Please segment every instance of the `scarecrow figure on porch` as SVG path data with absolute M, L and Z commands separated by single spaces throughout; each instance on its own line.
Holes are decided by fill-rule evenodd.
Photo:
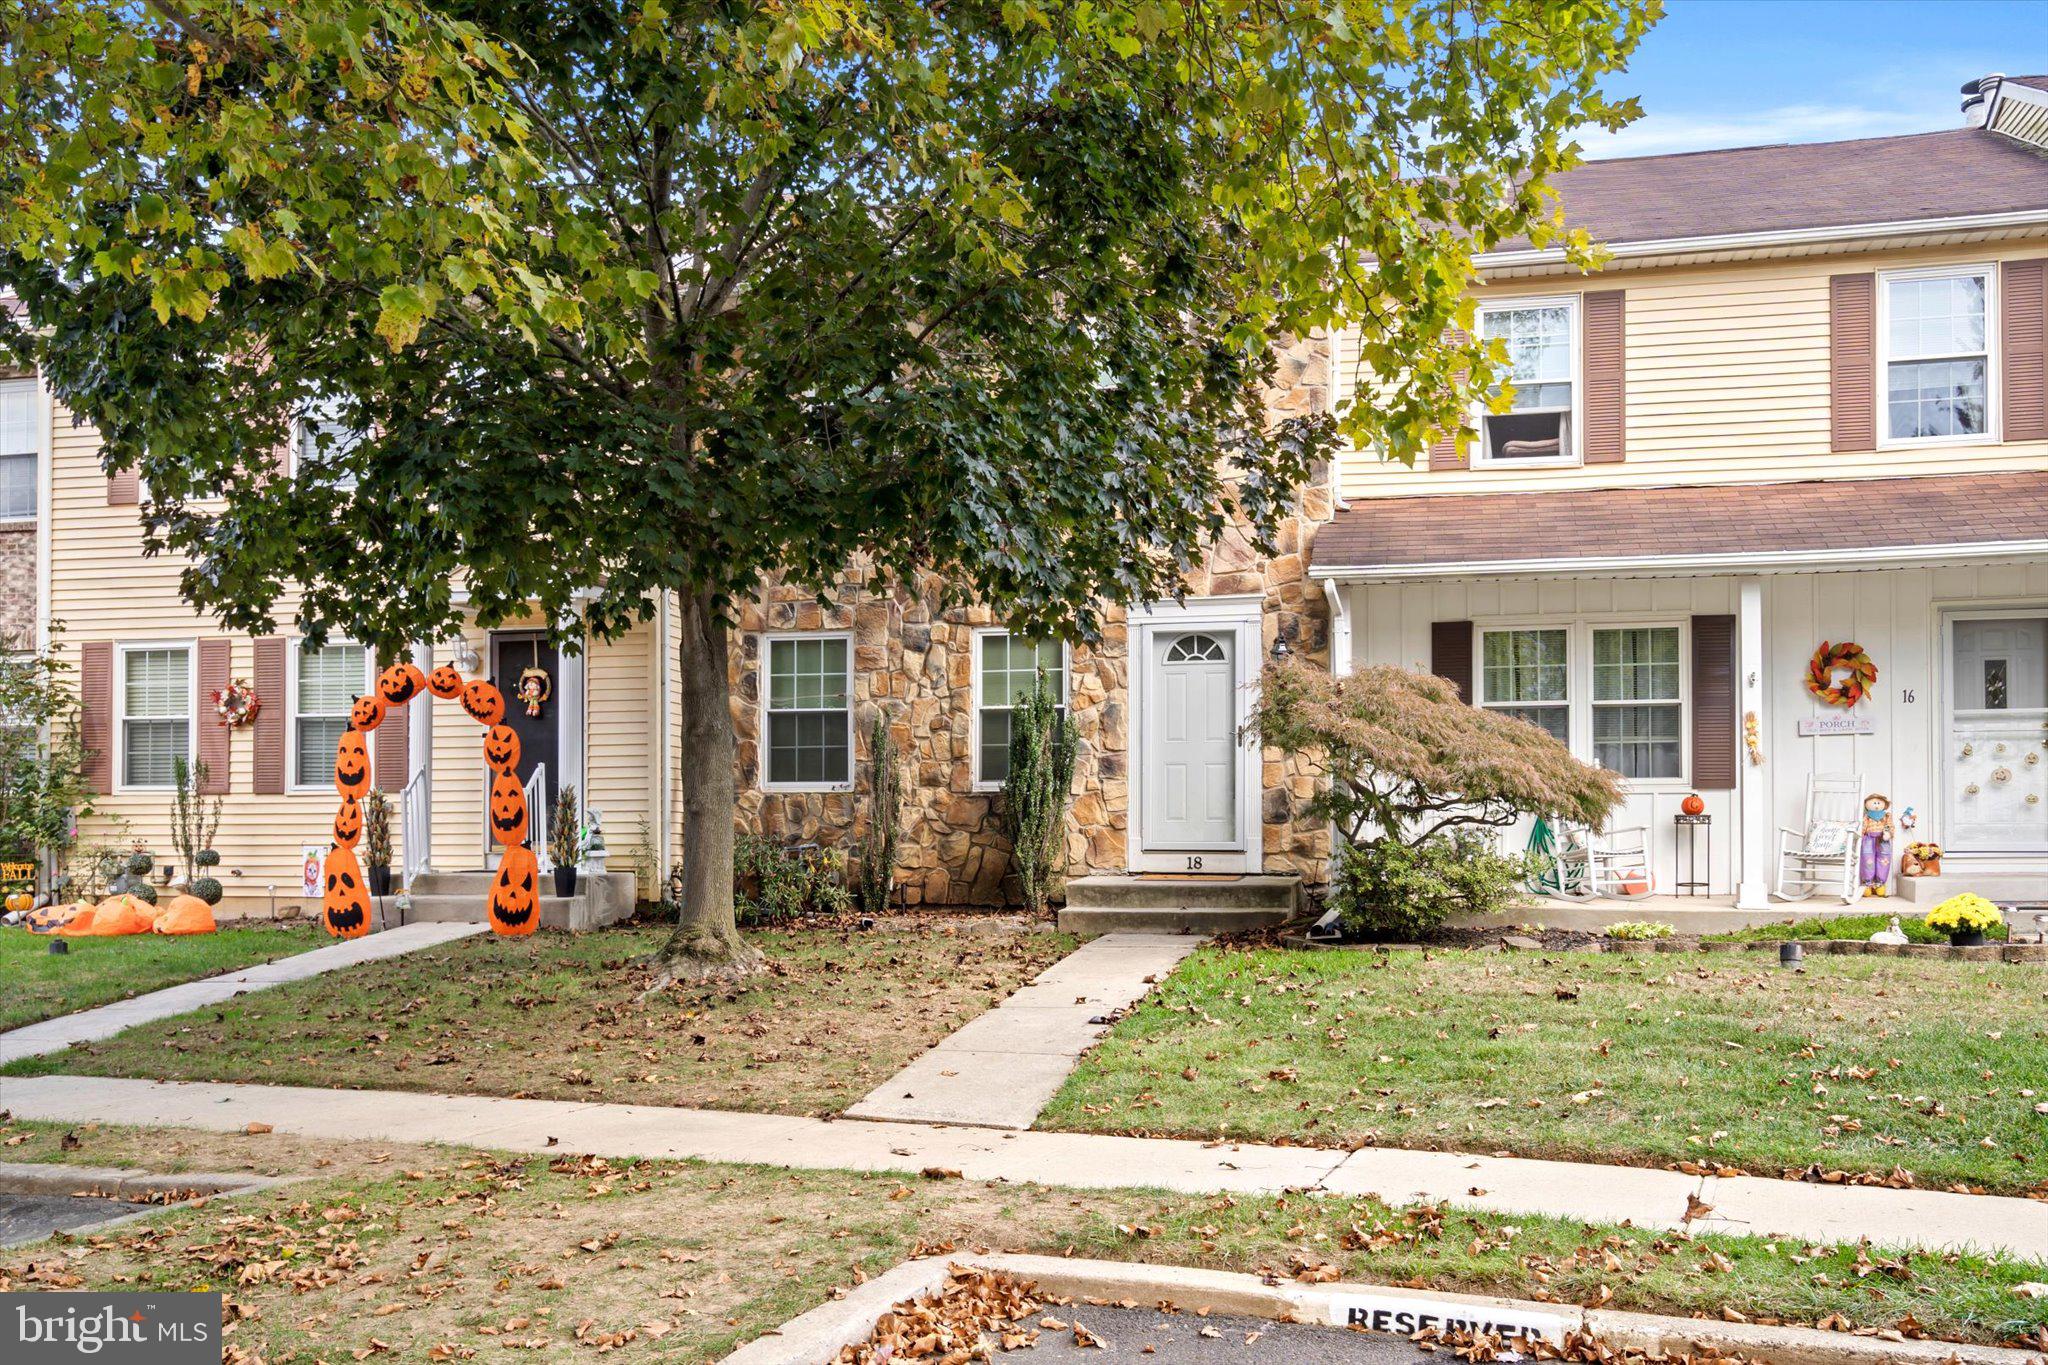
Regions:
M 1894 825 L 1889 797 L 1873 792 L 1865 798 L 1861 827 L 1859 867 L 1859 876 L 1864 896 L 1887 897 L 1893 861 Z

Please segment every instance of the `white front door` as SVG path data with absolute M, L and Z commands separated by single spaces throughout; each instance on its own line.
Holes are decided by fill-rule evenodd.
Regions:
M 1182 631 L 1154 630 L 1150 635 L 1150 701 L 1143 728 L 1145 750 L 1143 819 L 1145 847 L 1154 850 L 1236 850 L 1240 845 L 1238 814 L 1238 746 L 1235 730 L 1235 633 L 1227 629 Z
M 1954 619 L 1947 763 L 1949 818 L 1943 844 L 1956 850 L 2048 852 L 2048 616 Z

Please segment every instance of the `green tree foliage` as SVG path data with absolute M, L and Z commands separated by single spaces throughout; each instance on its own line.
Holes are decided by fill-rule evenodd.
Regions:
M 1044 912 L 1054 884 L 1066 867 L 1066 819 L 1070 803 L 1078 746 L 1076 727 L 1060 706 L 1051 683 L 1041 674 L 1034 689 L 1013 712 L 1009 764 L 1000 800 L 1003 828 L 1011 844 L 1011 861 L 1027 907 L 1036 912 Z
M 1591 262 L 1590 244 L 1559 226 L 1544 180 L 1573 159 L 1572 130 L 1632 115 L 1599 91 L 1654 17 L 1656 0 L 792 0 L 711 4 L 650 0 L 15 0 L 0 21 L 0 272 L 26 314 L 0 317 L 0 336 L 103 434 L 108 468 L 142 468 L 147 544 L 185 555 L 184 594 L 233 630 L 265 631 L 289 590 L 309 636 L 340 632 L 387 650 L 536 607 L 562 633 L 614 634 L 647 614 L 653 589 L 679 593 L 684 912 L 668 957 L 673 972 L 746 969 L 730 908 L 734 777 L 726 612 L 772 568 L 822 584 L 858 551 L 888 574 L 935 568 L 1020 628 L 1089 632 L 1103 602 L 1162 597 L 1234 510 L 1265 528 L 1333 435 L 1327 416 L 1269 423 L 1260 400 L 1282 338 L 1345 322 L 1360 327 L 1359 360 L 1390 381 L 1340 418 L 1350 437 L 1408 458 L 1492 376 L 1492 357 L 1469 337 L 1471 253 L 1523 237 Z M 317 413 L 359 433 L 278 478 L 294 419 Z
M 33 862 L 47 853 L 60 871 L 67 865 L 76 840 L 76 817 L 91 811 L 91 795 L 83 773 L 87 754 L 81 742 L 76 692 L 64 676 L 67 667 L 53 651 L 20 653 L 0 647 L 0 860 Z
M 1386 838 L 1343 846 L 1336 855 L 1327 904 L 1337 911 L 1343 936 L 1355 940 L 1400 942 L 1421 939 L 1453 915 L 1489 916 L 1514 903 L 1527 877 L 1527 859 L 1500 853 L 1491 840 L 1475 830 L 1461 830 L 1428 838 L 1413 845 Z

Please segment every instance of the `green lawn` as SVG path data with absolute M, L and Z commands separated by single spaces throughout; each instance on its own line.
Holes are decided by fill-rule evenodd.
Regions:
M 186 982 L 324 946 L 332 940 L 313 925 L 226 927 L 211 935 L 169 936 L 150 934 L 108 938 L 67 938 L 68 951 L 58 956 L 48 951 L 53 936 L 35 935 L 21 928 L 0 928 L 0 1030 L 10 1029 Z
M 243 997 L 49 1057 L 25 1059 L 13 1070 L 473 1093 L 803 1113 L 835 1113 L 1074 948 L 1078 940 L 1014 916 L 890 918 L 868 931 L 838 921 L 748 935 L 772 960 L 773 970 L 740 990 L 675 988 L 648 996 L 644 959 L 665 940 L 663 928 L 627 928 L 509 940 L 483 935 Z
M 1041 1118 L 1040 1127 L 1465 1150 L 1630 1164 L 1719 1163 L 1770 1176 L 1803 1169 L 1909 1175 L 1920 1185 L 2020 1192 L 2048 1188 L 2048 1092 L 2048 972 L 2037 966 L 1865 957 L 1814 957 L 1796 974 L 1754 957 L 1698 954 L 1247 952 L 1207 948 L 1192 956 L 1085 1059 Z
M 169 1168 L 181 1163 L 311 1177 L 269 1192 L 174 1212 L 63 1247 L 0 1250 L 0 1289 L 223 1289 L 243 1310 L 230 1341 L 273 1365 L 363 1359 L 581 1361 L 611 1345 L 629 1360 L 708 1361 L 909 1256 L 978 1248 L 1205 1266 L 1291 1278 L 1398 1283 L 1718 1318 L 1726 1308 L 1751 1318 L 1881 1331 L 1911 1319 L 1936 1337 L 2014 1344 L 2048 1331 L 2048 1301 L 2016 1297 L 2017 1284 L 2048 1279 L 2048 1268 L 2012 1261 L 1673 1233 L 1311 1195 L 1201 1197 L 1140 1190 L 1079 1191 L 839 1172 L 794 1172 L 735 1165 L 597 1160 L 569 1153 L 502 1157 L 456 1149 L 258 1136 L 0 1122 L 8 1159 Z M 1060 1315 L 1087 1322 L 1085 1304 Z

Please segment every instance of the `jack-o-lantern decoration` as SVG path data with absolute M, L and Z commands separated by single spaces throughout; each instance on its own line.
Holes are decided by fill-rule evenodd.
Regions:
M 492 726 L 486 733 L 483 749 L 487 764 L 492 771 L 499 773 L 514 773 L 521 758 L 521 745 L 517 732 L 503 723 Z
M 334 841 L 340 846 L 352 848 L 357 845 L 363 829 L 363 816 L 360 801 L 354 796 L 345 796 L 341 802 L 333 824 Z
M 539 916 L 538 866 L 536 853 L 522 845 L 514 844 L 504 849 L 488 900 L 488 918 L 494 932 L 501 936 L 520 936 L 533 933 L 538 928 Z
M 364 735 L 358 730 L 348 730 L 343 732 L 337 747 L 334 775 L 336 789 L 342 796 L 359 799 L 367 793 L 370 783 L 370 761 Z
M 350 707 L 350 728 L 364 732 L 374 731 L 384 720 L 387 708 L 384 700 L 373 692 L 355 698 Z
M 451 665 L 444 663 L 435 668 L 427 677 L 426 682 L 427 689 L 435 696 L 445 699 L 454 699 L 460 695 L 465 685 L 460 673 Z
M 504 718 L 505 704 L 502 694 L 496 686 L 482 678 L 470 682 L 462 689 L 461 704 L 465 712 L 480 725 L 495 726 Z
M 518 846 L 525 837 L 528 829 L 529 815 L 524 786 L 513 773 L 500 772 L 494 775 L 491 785 L 487 810 L 491 835 L 497 843 L 509 847 Z
M 378 676 L 375 693 L 389 706 L 403 706 L 427 686 L 427 679 L 419 668 L 407 661 L 391 665 Z
M 323 918 L 328 932 L 338 938 L 354 938 L 366 934 L 370 927 L 372 912 L 361 866 L 353 849 L 344 845 L 330 846 L 325 862 L 324 877 Z

